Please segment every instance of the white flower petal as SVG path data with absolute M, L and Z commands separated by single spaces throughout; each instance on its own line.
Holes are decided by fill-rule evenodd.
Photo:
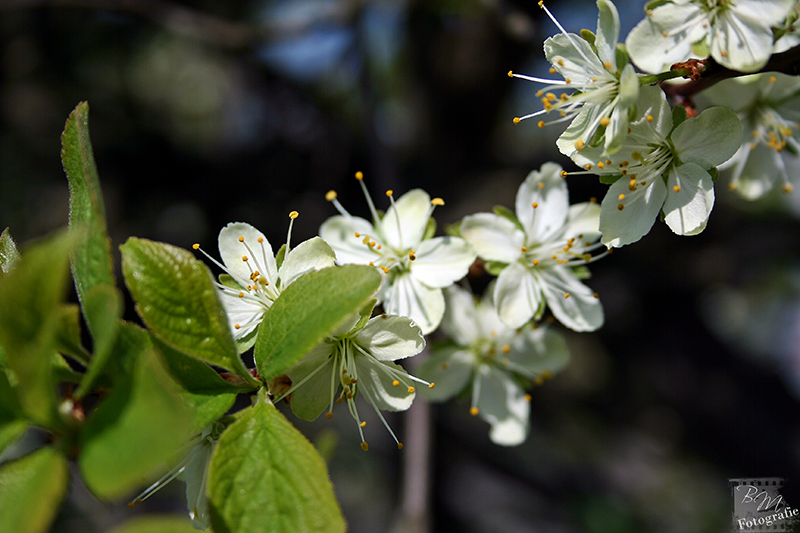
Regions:
M 598 11 L 599 11 L 595 45 L 597 49 L 597 55 L 602 62 L 607 62 L 612 66 L 611 70 L 616 71 L 618 67 L 616 64 L 616 50 L 620 28 L 619 16 L 616 8 L 612 2 L 605 0 L 597 0 Z
M 601 210 L 600 205 L 595 202 L 583 202 L 585 203 L 574 204 L 570 206 L 568 220 L 563 231 L 563 237 L 565 241 L 571 238 L 579 239 L 584 242 L 593 242 L 601 237 L 601 233 L 599 227 L 600 214 Z
M 266 309 L 263 304 L 253 301 L 247 298 L 247 293 L 245 290 L 245 297 L 241 298 L 233 294 L 225 292 L 220 293 L 220 300 L 225 310 L 234 338 L 239 339 L 244 337 L 256 329 L 262 320 Z M 239 328 L 235 327 L 239 324 Z
M 252 272 L 257 270 L 271 283 L 276 283 L 277 271 L 273 250 L 269 242 L 263 234 L 248 223 L 230 223 L 221 230 L 218 240 L 220 256 L 230 275 L 240 284 L 244 286 L 250 283 L 249 279 Z M 247 261 L 243 261 L 243 257 L 248 257 Z M 239 238 L 243 238 L 243 242 L 240 242 Z
M 729 110 L 721 107 L 712 107 L 702 112 L 699 116 L 688 119 L 679 125 L 672 134 L 671 138 L 677 152 L 677 157 L 684 163 L 694 163 L 706 169 L 724 162 L 732 156 L 742 144 L 742 127 L 736 114 Z
M 637 24 L 629 34 L 625 41 L 626 47 L 634 64 L 642 70 L 651 73 L 659 73 L 667 69 L 674 63 L 694 57 L 692 53 L 692 44 L 701 40 L 707 35 L 710 23 L 700 7 L 692 3 L 677 4 L 667 3 L 652 9 L 651 14 Z M 684 30 L 665 36 L 663 32 L 669 33 L 682 26 Z
M 544 48 L 546 58 L 565 79 L 570 79 L 574 85 L 585 86 L 597 84 L 592 78 L 611 78 L 612 76 L 604 67 L 602 63 L 590 46 L 582 37 L 571 33 L 568 37 L 562 33 L 545 39 Z
M 728 9 L 719 10 L 719 14 L 714 27 L 713 38 L 710 44 L 711 55 L 720 64 L 728 68 L 744 72 L 754 72 L 765 65 L 772 53 L 773 43 L 773 34 L 771 26 L 780 24 L 794 5 L 793 0 L 740 2 Z
M 330 246 L 322 239 L 318 237 L 313 237 L 290 250 L 285 259 L 279 271 L 279 275 L 281 279 L 281 287 L 285 288 L 301 276 L 309 272 L 335 266 L 336 255 Z
M 666 223 L 677 235 L 694 235 L 703 231 L 714 204 L 714 186 L 712 178 L 705 170 L 693 163 L 686 163 L 674 169 L 669 172 L 667 195 L 663 208 Z M 674 191 L 677 186 L 679 191 Z
M 564 179 L 561 175 L 562 167 L 554 163 L 549 162 L 542 165 L 539 171 L 532 171 L 518 189 L 515 205 L 517 216 L 526 233 L 526 245 L 545 242 L 550 237 L 561 229 L 566 219 L 569 205 L 567 187 Z M 532 204 L 538 205 L 535 209 Z
M 403 368 L 395 363 L 385 361 L 380 362 L 368 357 L 361 357 L 358 361 L 359 366 L 358 373 L 358 380 L 359 391 L 365 394 L 368 401 L 381 410 L 401 411 L 406 410 L 410 407 L 417 393 L 409 393 L 408 389 L 412 386 L 412 382 Z M 400 383 L 396 386 L 392 384 L 396 379 Z
M 491 425 L 490 438 L 496 445 L 512 446 L 520 444 L 527 438 L 529 426 L 529 416 L 530 406 L 523 391 L 508 374 L 495 368 L 484 365 L 479 368 L 480 375 L 480 394 L 477 404 L 479 415 Z
M 410 264 L 410 270 L 413 276 L 423 283 L 432 288 L 445 288 L 466 275 L 476 256 L 473 246 L 466 240 L 455 237 L 439 237 L 422 241 L 416 248 L 416 259 Z
M 479 213 L 464 218 L 460 226 L 460 233 L 463 238 L 472 243 L 478 256 L 485 260 L 505 262 L 509 263 L 520 257 L 522 247 L 525 243 L 525 234 L 514 223 L 507 219 L 491 213 Z
M 572 271 L 562 266 L 556 266 L 538 272 L 545 299 L 553 315 L 564 325 L 575 331 L 594 331 L 602 326 L 604 318 L 602 306 L 599 299 L 594 296 L 594 292 L 577 278 Z
M 663 179 L 659 176 L 639 176 L 639 181 L 646 181 L 648 185 L 640 186 L 632 193 L 629 189 L 628 180 L 623 177 L 611 185 L 601 205 L 600 222 L 600 229 L 603 235 L 602 242 L 610 247 L 618 247 L 635 242 L 649 232 L 664 203 L 667 193 Z M 621 201 L 620 195 L 625 195 Z M 624 209 L 618 209 L 621 204 Z
M 386 315 L 372 318 L 353 338 L 357 344 L 379 361 L 393 361 L 415 355 L 422 351 L 425 346 L 425 339 L 419 327 L 409 318 L 402 316 L 392 316 Z
M 374 240 L 378 237 L 375 228 L 367 221 L 358 217 L 349 217 L 337 215 L 326 220 L 320 228 L 319 235 L 335 251 L 338 264 L 367 264 L 380 256 L 368 246 L 363 244 L 363 240 L 367 235 Z M 356 237 L 357 232 L 360 236 Z
M 394 249 L 401 252 L 416 247 L 423 237 L 430 217 L 431 203 L 430 197 L 423 189 L 414 189 L 401 196 L 387 211 L 381 222 L 382 235 L 386 242 Z
M 509 361 L 513 362 L 517 368 L 524 369 L 527 377 L 533 380 L 544 372 L 554 373 L 565 367 L 569 360 L 569 351 L 563 334 L 553 328 L 546 326 L 528 329 L 515 336 L 509 344 L 510 349 L 506 357 Z
M 391 283 L 384 291 L 384 308 L 387 314 L 408 317 L 419 325 L 423 333 L 427 335 L 436 329 L 439 325 L 444 312 L 444 299 L 441 289 L 428 287 L 421 283 L 409 272 L 405 272 L 394 278 Z
M 464 347 L 472 345 L 480 336 L 479 321 L 474 297 L 472 293 L 465 290 L 456 285 L 444 289 L 446 304 L 445 312 L 441 324 L 441 329 L 458 345 Z
M 527 267 L 519 262 L 514 262 L 501 271 L 497 279 L 494 291 L 494 303 L 500 318 L 508 327 L 515 328 L 520 327 L 531 319 L 538 310 L 542 300 L 541 288 L 534 276 Z
M 468 384 L 471 376 L 474 356 L 469 351 L 453 347 L 448 347 L 438 350 L 415 371 L 415 375 L 421 379 L 435 384 L 434 388 L 423 387 L 418 390 L 421 395 L 431 401 L 443 401 L 458 395 Z

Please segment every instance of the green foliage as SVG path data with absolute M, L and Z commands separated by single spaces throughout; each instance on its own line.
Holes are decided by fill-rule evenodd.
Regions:
M 124 525 L 113 530 L 112 533 L 197 533 L 197 530 L 193 528 L 188 517 L 170 516 L 162 515 L 164 516 L 157 516 L 139 517 L 128 522 Z
M 380 286 L 381 278 L 375 268 L 367 266 L 349 265 L 341 267 L 334 267 L 308 273 L 300 278 L 284 290 L 267 313 L 259 328 L 254 355 L 261 379 L 270 379 L 284 372 L 350 317 L 359 312 Z
M 238 419 L 224 432 L 212 457 L 208 478 L 212 523 L 216 533 L 279 533 L 288 531 L 305 532 L 340 532 L 345 530 L 345 523 L 335 498 L 324 461 L 304 436 L 295 429 L 267 399 L 263 388 L 254 406 L 242 412 Z
M 685 107 L 681 105 L 677 105 L 672 109 L 673 131 L 676 128 L 687 119 L 687 113 Z
M 36 533 L 48 531 L 51 524 L 67 491 L 69 471 L 65 457 L 53 447 L 45 447 L 17 460 L 11 461 L 0 466 L 0 531 L 19 533 Z
M 5 373 L 0 370 L 0 453 L 8 446 L 20 438 L 28 426 L 28 422 L 23 419 L 23 414 L 15 392 L 12 388 Z
M 121 246 L 122 256 L 122 268 L 126 284 L 136 303 L 137 312 L 153 333 L 167 344 L 182 352 L 202 360 L 234 371 L 246 379 L 252 379 L 239 358 L 226 316 L 209 270 L 188 251 L 167 244 L 131 237 Z
M 81 398 L 91 390 L 94 384 L 103 371 L 108 359 L 112 356 L 118 330 L 121 324 L 121 318 L 123 310 L 123 297 L 115 287 L 107 285 L 96 285 L 89 291 L 84 299 L 84 312 L 87 317 L 91 317 L 91 321 L 94 325 L 94 351 L 90 363 L 78 389 L 75 393 L 75 398 Z
M 66 293 L 69 272 L 68 265 L 68 253 L 71 237 L 62 232 L 25 250 L 14 269 L 0 279 L 0 346 L 5 355 L 6 363 L 13 374 L 15 386 L 23 411 L 30 420 L 41 426 L 52 429 L 60 426 L 57 410 L 52 362 L 61 316 L 61 305 Z
M 112 392 L 88 420 L 82 436 L 82 452 L 79 460 L 80 470 L 86 484 L 95 495 L 103 499 L 120 498 L 139 486 L 143 477 L 150 474 L 163 463 L 172 459 L 187 440 L 191 430 L 191 413 L 181 401 L 175 385 L 161 364 L 146 332 L 131 324 L 123 324 L 114 350 L 119 356 L 129 360 L 132 367 L 130 373 L 119 376 Z
M 83 302 L 94 287 L 101 284 L 113 287 L 116 286 L 110 240 L 107 233 L 104 206 L 88 128 L 88 104 L 82 101 L 71 113 L 66 123 L 62 138 L 62 164 L 68 179 L 70 194 L 70 211 L 69 220 L 70 228 L 80 228 L 79 238 L 71 250 L 71 255 L 73 274 L 79 299 Z M 93 323 L 98 316 L 89 316 L 83 308 L 87 323 L 94 336 L 104 325 Z

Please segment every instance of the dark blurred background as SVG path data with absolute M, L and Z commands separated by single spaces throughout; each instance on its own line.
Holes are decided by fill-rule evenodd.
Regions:
M 285 240 L 289 211 L 298 210 L 293 242 L 308 239 L 334 210 L 323 195 L 332 188 L 351 213 L 367 215 L 366 205 L 352 175 L 360 169 L 381 208 L 382 191 L 422 187 L 447 203 L 435 213 L 441 229 L 468 214 L 514 203 L 515 190 L 528 173 L 550 159 L 572 170 L 572 163 L 554 149 L 559 126 L 539 129 L 532 120 L 515 126 L 510 119 L 539 109 L 535 83 L 507 78 L 507 70 L 547 76 L 542 40 L 558 31 L 533 0 L 184 0 L 0 0 L 0 222 L 21 244 L 67 223 L 68 192 L 59 157 L 61 130 L 68 114 L 80 100 L 91 103 L 90 128 L 115 247 L 132 234 L 187 247 L 196 242 L 215 255 L 217 231 L 230 221 L 246 221 L 263 230 L 276 248 Z M 714 532 L 731 530 L 731 477 L 786 477 L 783 495 L 790 506 L 800 506 L 800 235 L 794 198 L 779 194 L 753 205 L 737 200 L 722 186 L 707 230 L 697 237 L 677 238 L 659 221 L 644 241 L 624 248 L 594 265 L 590 285 L 601 294 L 607 324 L 595 334 L 567 333 L 573 360 L 566 371 L 532 392 L 532 435 L 522 447 L 502 448 L 488 442 L 488 425 L 469 415 L 466 401 L 431 406 L 431 462 L 415 481 L 430 487 L 430 531 L 503 532 Z M 403 503 L 416 488 L 401 481 L 404 469 L 425 451 L 408 445 L 401 453 L 374 420 L 369 453 L 362 453 L 352 421 L 345 416 L 299 425 L 324 453 L 352 532 L 418 530 Z M 75 478 L 73 492 L 53 531 L 103 533 L 138 513 L 186 511 L 180 482 L 137 508 L 95 502 Z M 595 29 L 597 12 L 593 1 L 554 1 L 547 3 L 567 30 Z M 572 201 L 604 196 L 605 188 L 593 176 L 569 177 Z M 426 429 L 417 412 L 388 418 L 405 442 Z M 618 0 L 624 35 L 643 15 L 643 2 Z

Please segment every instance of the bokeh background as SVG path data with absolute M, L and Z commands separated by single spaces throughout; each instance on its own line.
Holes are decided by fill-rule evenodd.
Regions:
M 289 210 L 298 210 L 293 241 L 308 239 L 334 210 L 323 197 L 332 188 L 351 213 L 367 215 L 366 205 L 352 175 L 360 169 L 379 204 L 387 188 L 399 194 L 418 186 L 447 202 L 435 212 L 440 229 L 468 214 L 513 203 L 517 187 L 529 172 L 550 159 L 572 169 L 572 163 L 554 150 L 559 126 L 539 130 L 532 121 L 515 126 L 511 118 L 539 109 L 535 84 L 506 77 L 509 70 L 546 76 L 541 42 L 558 30 L 532 0 L 0 0 L 0 222 L 21 244 L 67 224 L 68 192 L 59 157 L 61 128 L 78 101 L 91 103 L 90 127 L 106 203 L 109 229 L 116 246 L 133 234 L 188 248 L 195 241 L 214 253 L 217 233 L 229 221 L 246 221 L 261 229 L 274 244 L 285 241 Z M 489 443 L 487 425 L 468 414 L 469 403 L 455 401 L 389 417 L 407 447 L 401 452 L 373 420 L 369 454 L 361 451 L 355 426 L 346 416 L 298 424 L 326 456 L 340 501 L 353 532 L 428 531 L 503 532 L 717 532 L 731 530 L 730 477 L 786 477 L 783 496 L 791 506 L 800 506 L 800 233 L 796 196 L 777 194 L 754 205 L 735 199 L 722 184 L 707 231 L 697 237 L 679 238 L 658 221 L 647 237 L 595 264 L 590 285 L 602 296 L 607 324 L 594 334 L 567 333 L 573 357 L 567 370 L 532 392 L 532 432 L 526 444 L 506 449 Z M 74 475 L 72 494 L 53 531 L 102 533 L 141 513 L 186 512 L 179 482 L 137 508 L 94 501 Z M 595 29 L 597 12 L 592 1 L 554 0 L 547 4 L 568 30 Z M 592 175 L 568 178 L 573 202 L 602 197 L 605 189 Z M 624 35 L 643 15 L 643 1 L 618 0 Z M 428 438 L 429 447 L 409 445 L 416 435 Z

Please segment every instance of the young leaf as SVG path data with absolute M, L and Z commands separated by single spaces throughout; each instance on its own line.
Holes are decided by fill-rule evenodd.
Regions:
M 0 235 L 0 279 L 14 268 L 15 263 L 19 260 L 19 253 L 13 240 L 10 235 L 8 228 L 6 228 Z
M 66 292 L 69 273 L 68 264 L 68 253 L 71 237 L 63 232 L 25 250 L 14 269 L 0 280 L 0 345 L 5 355 L 7 365 L 13 372 L 22 409 L 31 421 L 49 428 L 59 425 L 56 406 L 55 383 L 51 362 L 54 351 L 61 314 L 61 304 Z
M 22 458 L 3 464 L 0 468 L 0 531 L 19 533 L 43 533 L 49 530 L 67 490 L 69 472 L 66 459 L 52 447 L 44 447 Z
M 282 373 L 353 315 L 359 312 L 377 290 L 382 279 L 374 267 L 355 265 L 348 265 L 341 267 L 331 267 L 305 274 L 284 290 L 267 313 L 259 327 L 259 331 L 255 346 L 254 356 L 261 379 L 269 379 Z
M 55 348 L 58 352 L 62 353 L 71 357 L 85 365 L 89 362 L 91 356 L 81 343 L 80 308 L 77 304 L 66 303 L 61 305 L 58 325 L 56 333 Z
M 336 533 L 345 531 L 345 523 L 335 498 L 324 461 L 307 439 L 284 418 L 266 398 L 265 390 L 261 388 L 254 406 L 243 411 L 239 417 L 223 434 L 213 454 L 208 476 L 208 488 L 212 524 L 216 533 L 267 533 L 292 531 Z
M 84 312 L 88 321 L 91 316 L 91 322 L 95 325 L 94 336 L 94 352 L 80 385 L 74 394 L 75 398 L 81 398 L 86 394 L 90 392 L 97 379 L 101 375 L 108 360 L 112 354 L 123 311 L 123 298 L 119 290 L 114 286 L 102 284 L 93 286 L 84 297 Z
M 246 379 L 253 380 L 239 358 L 226 316 L 209 270 L 204 264 L 187 251 L 167 244 L 131 237 L 122 246 L 122 268 L 126 284 L 136 303 L 136 309 L 149 328 L 162 340 L 180 351 L 210 363 L 233 370 Z
M 28 423 L 22 417 L 22 412 L 14 390 L 12 388 L 4 371 L 0 371 L 0 454 L 9 445 L 17 440 L 25 431 L 28 427 Z
M 68 179 L 70 194 L 70 209 L 69 220 L 70 228 L 81 228 L 80 237 L 71 251 L 72 270 L 79 299 L 83 302 L 92 288 L 99 284 L 116 286 L 110 240 L 107 233 L 104 207 L 97 170 L 94 159 L 88 127 L 88 115 L 89 107 L 86 102 L 80 102 L 67 119 L 62 137 L 62 164 Z M 86 316 L 87 324 L 93 335 L 98 333 L 102 326 L 93 324 L 95 317 Z
M 147 332 L 131 324 L 123 324 L 115 351 L 119 357 L 130 359 L 133 367 L 127 381 L 118 378 L 115 389 L 88 420 L 82 437 L 82 453 L 79 459 L 80 470 L 86 484 L 95 495 L 103 499 L 121 498 L 140 485 L 142 478 L 167 461 L 173 458 L 190 435 L 192 414 L 179 399 L 176 386 L 162 366 L 150 342 Z

